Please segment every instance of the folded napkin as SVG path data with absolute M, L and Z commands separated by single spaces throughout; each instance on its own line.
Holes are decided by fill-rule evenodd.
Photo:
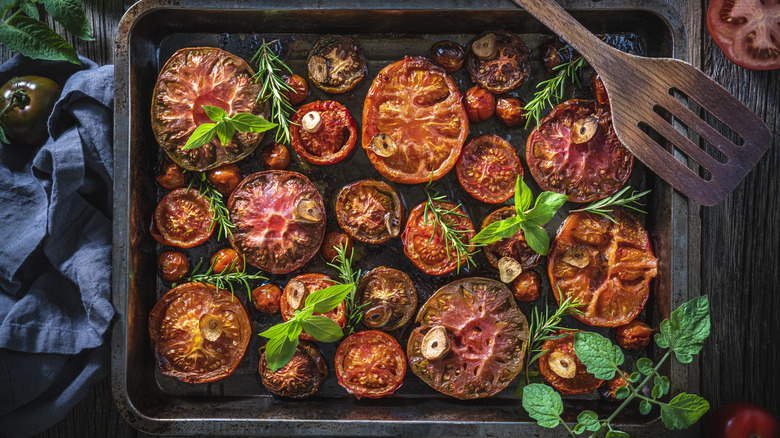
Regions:
M 100 67 L 83 57 L 83 67 L 61 62 L 46 62 L 17 56 L 0 66 L 0 85 L 16 76 L 37 75 L 49 77 L 62 86 L 63 91 L 48 122 L 49 140 L 39 149 L 13 144 L 0 144 L 0 431 L 12 437 L 31 435 L 44 430 L 65 416 L 107 372 L 110 358 L 107 334 L 114 312 L 110 299 L 112 228 L 112 174 L 113 66 Z

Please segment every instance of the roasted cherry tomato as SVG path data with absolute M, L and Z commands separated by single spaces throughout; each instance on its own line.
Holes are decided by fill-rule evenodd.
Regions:
M 350 184 L 341 189 L 336 200 L 336 210 L 338 222 L 341 228 L 353 238 L 364 243 L 375 244 L 382 243 L 400 234 L 405 211 L 402 201 L 397 192 L 390 186 L 382 181 L 370 180 L 362 180 Z
M 240 272 L 244 270 L 244 264 L 243 257 L 239 256 L 235 250 L 231 248 L 225 248 L 216 252 L 211 258 L 212 271 L 217 274 L 220 274 L 227 271 L 230 272 Z
M 612 214 L 613 223 L 609 218 L 591 213 L 583 212 L 574 213 L 565 220 L 551 245 L 548 255 L 548 272 L 553 292 L 559 304 L 569 296 L 584 302 L 583 313 L 573 316 L 586 324 L 607 327 L 615 327 L 626 324 L 635 318 L 643 308 L 649 295 L 651 281 L 658 273 L 658 264 L 651 247 L 648 233 L 637 220 L 623 209 L 615 208 Z
M 335 369 L 339 384 L 356 397 L 380 398 L 390 395 L 402 385 L 406 370 L 406 357 L 399 343 L 390 335 L 380 331 L 370 330 L 356 333 L 346 338 L 338 347 L 335 358 Z
M 628 375 L 624 371 L 620 370 L 613 378 L 604 382 L 599 389 L 600 394 L 607 400 L 613 402 L 620 401 L 616 396 L 616 392 L 619 387 L 627 386 L 627 381 Z
M 335 101 L 316 101 L 302 106 L 292 117 L 290 130 L 291 134 L 291 143 L 296 152 L 309 163 L 322 165 L 336 163 L 347 157 L 354 147 L 357 139 L 357 126 L 349 111 L 342 105 Z
M 354 242 L 349 235 L 342 231 L 333 231 L 326 233 L 320 252 L 321 251 L 323 258 L 329 263 L 336 263 L 338 255 L 337 247 L 345 247 L 345 255 L 349 258 L 353 252 L 354 248 Z
M 290 361 L 286 365 L 274 372 L 268 367 L 265 352 L 263 347 L 258 367 L 262 382 L 266 389 L 275 394 L 287 398 L 300 399 L 312 396 L 321 388 L 328 374 L 328 368 L 326 360 L 320 351 L 313 343 L 300 340 L 295 352 Z
M 447 73 L 451 74 L 460 69 L 465 61 L 465 51 L 461 45 L 452 41 L 444 40 L 434 44 L 431 49 L 431 58 L 435 63 L 443 68 Z
M 744 402 L 732 402 L 721 407 L 715 412 L 708 423 L 705 436 L 709 438 L 780 438 L 780 423 L 769 411 L 755 404 Z
M 458 180 L 466 191 L 476 199 L 483 202 L 494 204 L 501 203 L 513 196 L 515 189 L 517 177 L 523 175 L 523 170 L 521 162 L 514 147 L 505 140 L 496 135 L 484 135 L 474 139 L 464 147 L 456 164 L 456 172 Z
M 286 321 L 293 317 L 295 311 L 305 308 L 305 300 L 311 293 L 337 284 L 326 275 L 315 273 L 310 273 L 297 276 L 290 280 L 285 287 L 280 300 L 280 305 L 282 318 Z M 341 328 L 345 327 L 347 318 L 346 311 L 346 305 L 344 301 L 338 306 L 327 313 L 315 313 L 329 318 L 338 324 Z M 303 330 L 299 337 L 306 340 L 315 340 Z
M 233 233 L 231 240 L 232 247 L 250 264 L 271 273 L 278 274 L 290 272 L 302 266 L 316 254 L 323 239 L 326 220 L 324 203 L 315 186 L 303 175 L 293 172 L 272 170 L 252 174 L 246 177 L 233 192 L 227 204 L 230 215 L 230 220 L 237 228 Z
M 192 282 L 182 284 L 168 291 L 155 305 L 149 315 L 149 332 L 157 363 L 162 373 L 188 383 L 200 383 L 211 382 L 228 376 L 235 370 L 245 353 L 251 337 L 251 327 L 249 317 L 240 302 L 229 291 L 218 289 L 210 284 Z
M 491 118 L 495 114 L 496 106 L 495 98 L 492 93 L 479 86 L 474 86 L 466 91 L 463 97 L 464 104 L 470 122 L 474 123 L 483 122 Z
M 344 36 L 328 34 L 321 37 L 315 44 L 308 55 L 307 62 L 309 77 L 317 87 L 329 93 L 343 93 L 353 90 L 363 79 L 367 73 L 367 68 L 365 56 L 360 45 L 352 39 Z
M 538 362 L 541 374 L 554 388 L 563 394 L 584 394 L 592 392 L 602 384 L 603 380 L 598 379 L 592 374 L 587 371 L 585 366 L 576 355 L 573 347 L 574 331 L 559 331 L 556 335 L 570 334 L 562 338 L 546 340 L 541 348 L 548 351 L 540 357 Z
M 424 202 L 415 207 L 410 214 L 402 238 L 405 254 L 420 270 L 429 275 L 441 275 L 451 272 L 466 261 L 466 254 L 462 254 L 459 259 L 455 249 L 446 239 L 435 219 L 433 212 L 428 211 L 427 218 L 423 216 L 426 203 Z M 443 210 L 452 210 L 455 214 L 447 214 L 446 218 L 453 229 L 461 231 L 460 235 L 464 243 L 468 243 L 476 233 L 471 222 L 464 211 L 456 203 L 435 201 L 434 204 Z
M 20 143 L 35 146 L 43 144 L 48 138 L 47 122 L 55 104 L 59 98 L 62 90 L 58 84 L 50 79 L 39 76 L 23 76 L 14 78 L 5 83 L 0 89 L 0 123 L 4 131 L 14 140 Z
M 305 101 L 309 94 L 309 89 L 307 81 L 302 76 L 295 74 L 291 75 L 285 75 L 281 78 L 293 89 L 284 91 L 282 93 L 288 100 L 291 105 L 297 105 Z
M 239 167 L 235 164 L 228 164 L 209 170 L 206 174 L 208 179 L 219 193 L 225 197 L 229 197 L 233 190 L 236 188 L 243 178 Z
M 421 308 L 415 321 L 419 326 L 411 333 L 407 346 L 410 369 L 427 384 L 441 393 L 460 399 L 472 399 L 492 396 L 501 391 L 515 379 L 522 369 L 529 332 L 528 322 L 511 297 L 511 293 L 503 283 L 484 278 L 467 278 L 447 284 L 435 292 Z
M 540 297 L 541 281 L 541 277 L 536 271 L 524 271 L 512 281 L 512 291 L 516 301 L 519 302 L 534 302 Z
M 617 328 L 616 333 L 616 340 L 619 346 L 628 350 L 643 350 L 649 345 L 653 331 L 651 327 L 644 323 L 635 319 L 627 324 Z
M 596 101 L 601 105 L 607 108 L 610 108 L 610 104 L 607 92 L 605 87 L 598 74 L 594 74 L 592 81 L 592 86 L 594 93 L 596 97 Z
M 709 3 L 707 14 L 707 24 L 710 35 L 729 60 L 736 64 L 749 69 L 758 70 L 770 70 L 780 68 L 780 25 L 777 2 L 754 0 L 714 0 Z
M 531 174 L 543 190 L 565 194 L 571 202 L 587 203 L 612 195 L 622 187 L 630 176 L 634 161 L 634 157 L 620 142 L 613 128 L 611 114 L 609 110 L 590 101 L 570 100 L 555 107 L 529 135 L 526 147 L 526 156 Z
M 499 261 L 506 256 L 518 262 L 524 271 L 538 265 L 541 255 L 535 252 L 528 244 L 522 228 L 516 234 L 508 238 L 503 238 L 484 247 L 484 252 L 490 264 L 499 269 Z M 483 220 L 482 229 L 495 222 L 516 216 L 515 206 L 505 206 L 491 213 Z
M 183 248 L 190 248 L 201 244 L 208 240 L 214 230 L 213 221 L 213 212 L 209 201 L 196 190 L 192 189 L 181 188 L 168 193 L 158 204 L 155 210 L 155 223 L 159 233 L 167 244 Z
M 186 276 L 189 271 L 189 261 L 184 253 L 177 251 L 164 251 L 158 259 L 158 265 L 162 278 L 171 282 L 177 281 Z
M 356 303 L 364 304 L 362 321 L 368 328 L 385 331 L 392 331 L 406 324 L 411 318 L 417 306 L 417 293 L 415 285 L 408 275 L 396 269 L 380 266 L 368 272 L 360 279 L 356 293 Z
M 377 76 L 370 88 L 365 101 L 363 112 L 362 145 L 375 168 L 385 177 L 391 181 L 408 184 L 423 183 L 441 178 L 454 166 L 469 131 L 468 118 L 456 84 L 442 68 L 423 58 L 407 57 L 385 67 Z
M 159 164 L 158 172 L 155 179 L 160 186 L 168 190 L 172 190 L 187 187 L 190 180 L 185 176 L 181 167 L 170 160 L 170 159 L 166 154 L 162 159 Z
M 280 311 L 280 303 L 282 292 L 278 286 L 274 284 L 265 284 L 267 285 L 260 286 L 254 289 L 251 294 L 252 299 L 255 309 L 263 313 L 272 314 L 276 313 Z
M 542 62 L 548 73 L 553 74 L 557 74 L 555 68 L 560 65 L 571 61 L 573 56 L 574 52 L 566 43 L 559 38 L 555 37 L 547 40 L 540 46 L 539 51 Z
M 506 127 L 516 127 L 525 125 L 528 115 L 524 108 L 526 104 L 522 100 L 511 97 L 502 96 L 497 99 L 496 104 L 496 115 Z
M 203 123 L 214 123 L 206 114 L 203 105 L 220 107 L 232 116 L 238 113 L 250 113 L 264 118 L 266 111 L 264 104 L 255 104 L 262 85 L 252 80 L 253 70 L 244 60 L 221 49 L 210 47 L 183 48 L 172 55 L 160 71 L 152 98 L 152 128 L 158 143 L 172 160 L 187 170 L 203 171 L 241 160 L 253 152 L 263 137 L 263 133 L 236 132 L 229 143 L 223 146 L 217 137 L 209 143 L 198 148 L 187 150 L 182 149 L 195 129 Z
M 271 170 L 284 170 L 289 164 L 291 160 L 291 155 L 287 147 L 280 143 L 274 143 L 264 148 L 261 154 L 261 162 L 266 169 Z
M 529 76 L 530 70 L 530 61 L 528 48 L 516 34 L 506 31 L 487 31 L 476 37 L 470 44 L 467 56 L 467 67 L 473 82 L 493 93 L 498 94 L 507 92 L 523 84 Z

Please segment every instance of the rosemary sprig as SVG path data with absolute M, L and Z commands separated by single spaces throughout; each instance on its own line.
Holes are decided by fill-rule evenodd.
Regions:
M 474 266 L 473 255 L 473 246 L 466 239 L 468 230 L 463 230 L 457 229 L 451 221 L 446 218 L 451 217 L 458 217 L 467 218 L 469 217 L 459 211 L 461 203 L 451 209 L 442 208 L 438 203 L 449 202 L 446 196 L 442 195 L 433 188 L 433 180 L 431 179 L 423 188 L 427 198 L 423 213 L 424 223 L 428 226 L 428 213 L 433 214 L 433 228 L 430 239 L 431 243 L 436 234 L 436 227 L 438 226 L 445 241 L 445 247 L 447 259 L 451 260 L 451 248 L 455 251 L 457 258 L 457 265 L 456 272 L 459 272 L 461 261 L 465 256 L 465 261 L 466 267 Z
M 638 201 L 642 197 L 650 193 L 651 189 L 641 192 L 633 191 L 631 195 L 623 197 L 629 190 L 631 186 L 626 186 L 614 195 L 594 202 L 585 207 L 569 211 L 572 212 L 590 212 L 601 215 L 606 217 L 616 224 L 617 222 L 610 214 L 615 206 L 619 206 L 631 209 L 640 213 L 647 214 L 647 212 L 638 207 L 645 205 Z
M 252 79 L 263 86 L 257 97 L 256 102 L 271 100 L 271 119 L 278 125 L 275 138 L 276 142 L 290 143 L 290 116 L 295 112 L 283 91 L 293 91 L 292 87 L 282 79 L 281 75 L 286 70 L 289 74 L 293 74 L 291 70 L 273 51 L 271 47 L 277 40 L 266 43 L 264 38 L 261 45 L 251 60 L 257 67 L 257 71 Z
M 229 212 L 225 204 L 223 196 L 207 178 L 205 172 L 190 172 L 184 171 L 191 174 L 191 176 L 188 188 L 190 190 L 195 183 L 199 184 L 199 193 L 209 200 L 211 209 L 213 211 L 212 222 L 209 232 L 211 232 L 215 226 L 219 225 L 217 237 L 220 241 L 224 236 L 232 238 L 232 232 L 237 227 L 230 221 Z
M 582 56 L 576 56 L 568 61 L 553 68 L 559 72 L 552 78 L 541 82 L 536 86 L 539 90 L 535 93 L 534 98 L 529 101 L 523 109 L 529 114 L 525 127 L 527 130 L 532 119 L 536 122 L 537 127 L 539 126 L 543 111 L 548 107 L 554 107 L 563 97 L 564 89 L 567 78 L 580 87 L 579 78 L 579 73 L 587 62 Z
M 357 284 L 361 275 L 360 269 L 356 272 L 352 270 L 353 257 L 354 251 L 351 251 L 347 258 L 347 251 L 346 244 L 342 242 L 339 246 L 334 247 L 337 252 L 335 263 L 328 262 L 327 264 L 339 271 L 340 284 L 352 286 L 345 300 L 347 309 L 347 324 L 345 328 L 345 335 L 349 335 L 354 333 L 363 316 L 362 309 L 369 304 L 367 302 L 360 305 L 355 305 L 355 297 L 357 288 Z
M 220 273 L 214 272 L 214 264 L 211 264 L 205 273 L 201 274 L 195 274 L 201 266 L 203 260 L 201 259 L 192 272 L 185 280 L 187 282 L 200 282 L 212 284 L 218 289 L 228 289 L 234 296 L 234 282 L 244 286 L 251 302 L 251 287 L 248 281 L 265 281 L 269 279 L 259 274 L 247 274 L 245 268 L 246 264 L 244 258 L 243 268 L 239 271 L 235 272 L 235 267 L 238 259 L 233 260 L 230 266 L 225 269 Z

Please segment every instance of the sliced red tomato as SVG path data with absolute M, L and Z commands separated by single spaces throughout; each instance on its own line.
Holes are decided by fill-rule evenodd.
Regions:
M 275 372 L 271 371 L 267 364 L 264 348 L 261 355 L 258 368 L 263 384 L 269 391 L 279 396 L 296 399 L 306 398 L 315 394 L 322 386 L 328 374 L 328 367 L 325 358 L 314 344 L 306 341 L 300 341 L 293 356 L 287 364 Z
M 390 186 L 382 181 L 370 180 L 362 180 L 350 184 L 341 189 L 336 200 L 336 209 L 337 217 L 340 227 L 355 240 L 371 244 L 379 244 L 398 236 L 400 233 L 405 212 L 404 206 L 398 193 Z
M 349 111 L 342 105 L 335 101 L 316 101 L 304 105 L 292 116 L 290 129 L 291 137 L 291 143 L 295 151 L 307 161 L 313 164 L 323 165 L 336 163 L 346 158 L 354 147 L 357 137 L 357 126 Z
M 190 248 L 201 244 L 208 240 L 214 230 L 213 212 L 209 201 L 196 190 L 192 189 L 181 188 L 168 193 L 158 204 L 155 210 L 155 224 L 164 244 L 185 248 Z
M 326 275 L 315 273 L 310 273 L 297 276 L 290 280 L 285 287 L 280 300 L 280 306 L 282 317 L 285 321 L 290 320 L 294 315 L 296 311 L 304 308 L 306 298 L 312 293 L 337 284 Z M 331 319 L 337 323 L 341 328 L 345 327 L 347 318 L 346 311 L 346 305 L 343 301 L 341 304 L 330 311 L 325 313 L 316 313 Z M 316 340 L 303 330 L 298 338 L 306 340 Z
M 473 81 L 477 84 L 495 94 L 505 93 L 523 84 L 528 78 L 530 71 L 530 51 L 517 34 L 507 31 L 486 31 L 478 36 L 470 43 L 466 63 L 469 72 Z
M 360 84 L 367 73 L 366 59 L 362 48 L 354 39 L 340 35 L 328 34 L 322 36 L 311 49 L 307 58 L 308 76 L 317 87 L 329 93 L 337 94 L 351 91 Z
M 752 70 L 770 70 L 780 68 L 780 5 L 777 1 L 749 0 L 714 0 L 709 3 L 707 14 L 707 24 L 710 35 L 729 60 L 738 65 Z
M 408 275 L 396 269 L 380 266 L 368 272 L 360 279 L 355 296 L 357 305 L 365 305 L 362 322 L 370 328 L 385 331 L 392 331 L 406 324 L 411 318 L 417 306 L 417 290 L 414 283 Z
M 514 147 L 507 141 L 496 135 L 484 135 L 474 139 L 464 147 L 456 165 L 456 174 L 463 188 L 476 199 L 483 202 L 494 204 L 501 203 L 513 196 L 517 177 L 523 175 L 523 170 L 521 162 Z
M 380 398 L 390 395 L 400 387 L 406 372 L 406 357 L 399 343 L 390 335 L 380 331 L 370 330 L 356 333 L 346 338 L 338 347 L 335 359 L 335 369 L 339 384 L 357 397 Z
M 587 371 L 586 367 L 578 358 L 573 347 L 574 331 L 570 332 L 559 331 L 557 334 L 573 333 L 560 339 L 551 339 L 544 342 L 541 349 L 548 351 L 540 357 L 538 362 L 541 374 L 554 388 L 563 394 L 587 394 L 598 388 L 604 382 Z

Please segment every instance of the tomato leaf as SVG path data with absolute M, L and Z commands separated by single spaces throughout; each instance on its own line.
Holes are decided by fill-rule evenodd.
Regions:
M 319 315 L 312 315 L 311 317 L 301 320 L 302 327 L 309 335 L 322 342 L 334 342 L 339 340 L 343 335 L 341 327 L 335 322 L 329 318 Z
M 586 367 L 587 371 L 594 375 L 597 379 L 608 380 L 613 378 L 619 367 L 624 361 L 624 356 L 619 346 L 614 346 L 610 340 L 599 334 L 591 332 L 576 332 L 574 336 L 573 344 L 576 355 Z
M 648 401 L 646 400 L 642 400 L 639 406 L 639 410 L 642 415 L 646 415 L 650 412 L 652 408 L 652 404 Z
M 346 298 L 354 286 L 354 284 L 338 284 L 313 292 L 306 297 L 305 303 L 306 307 L 313 307 L 314 313 L 324 313 L 329 311 L 340 305 Z
M 617 430 L 610 430 L 606 433 L 605 437 L 608 438 L 630 438 L 629 434 L 625 432 Z
M 601 425 L 598 419 L 598 415 L 594 412 L 589 410 L 585 410 L 580 413 L 577 418 L 578 423 L 583 425 L 586 430 L 592 431 L 596 431 L 600 429 Z
M 92 41 L 94 40 L 88 20 L 85 11 L 82 0 L 42 0 L 41 2 L 44 6 L 47 12 L 68 31 L 75 36 L 83 40 Z
M 287 336 L 271 338 L 266 344 L 265 355 L 266 353 L 266 360 L 271 371 L 274 372 L 286 365 L 292 358 L 298 345 L 298 339 L 297 337 L 292 340 Z
M 207 105 L 202 105 L 202 107 L 209 118 L 214 122 L 219 122 L 226 118 L 228 114 L 226 111 L 219 107 Z
M 628 387 L 626 386 L 621 386 L 615 390 L 615 398 L 619 400 L 621 400 L 625 399 L 630 395 L 630 391 Z
M 10 142 L 6 135 L 5 131 L 1 125 L 0 128 L 0 142 L 4 143 L 5 144 L 10 144 Z
M 709 404 L 706 400 L 699 396 L 694 394 L 681 393 L 676 396 L 667 404 L 661 404 L 661 417 L 667 429 L 685 429 L 692 425 L 705 413 L 709 410 Z
M 518 232 L 521 228 L 522 219 L 516 216 L 491 223 L 471 239 L 470 243 L 477 245 L 483 245 L 495 242 L 503 238 L 509 238 Z
M 195 149 L 211 142 L 217 133 L 217 124 L 213 123 L 203 123 L 196 128 L 190 136 L 182 150 L 188 150 Z
M 0 25 L 0 43 L 5 45 L 10 51 L 18 51 L 24 55 L 31 58 L 57 61 L 62 60 L 82 65 L 74 48 L 58 34 L 41 21 L 24 15 L 20 15 L 5 22 Z
M 547 255 L 550 245 L 550 240 L 545 229 L 540 226 L 526 222 L 522 222 L 521 227 L 523 230 L 528 244 L 534 251 L 542 255 Z
M 542 226 L 546 225 L 554 216 L 567 200 L 567 195 L 547 191 L 543 192 L 537 197 L 534 208 L 526 213 L 526 220 L 535 225 Z
M 533 196 L 531 191 L 529 187 L 525 184 L 521 177 L 518 175 L 516 182 L 516 186 L 515 191 L 514 198 L 516 213 L 518 217 L 524 217 L 524 212 L 530 208 Z
M 685 303 L 670 313 L 670 318 L 660 322 L 660 333 L 655 335 L 655 343 L 662 348 L 670 348 L 675 354 L 676 359 L 682 363 L 691 363 L 693 354 L 698 354 L 710 332 L 710 315 L 708 297 L 702 296 Z
M 20 0 L 16 5 L 28 16 L 35 19 L 40 20 L 40 15 L 37 6 L 33 1 L 29 0 Z M 5 5 L 2 9 L 5 10 Z
M 649 375 L 653 373 L 653 361 L 648 358 L 644 357 L 637 359 L 636 364 L 637 370 L 641 373 L 645 375 Z
M 670 382 L 668 377 L 664 376 L 656 376 L 654 379 L 654 385 L 653 392 L 655 392 L 658 387 L 658 398 L 668 393 L 670 389 Z
M 563 403 L 560 395 L 553 389 L 547 385 L 536 383 L 526 385 L 523 390 L 522 404 L 524 408 L 532 418 L 536 420 L 538 425 L 547 428 L 555 428 L 561 421 L 560 416 L 563 411 Z
M 277 125 L 253 114 L 247 113 L 239 113 L 228 119 L 236 131 L 245 132 L 262 133 L 277 126 Z

